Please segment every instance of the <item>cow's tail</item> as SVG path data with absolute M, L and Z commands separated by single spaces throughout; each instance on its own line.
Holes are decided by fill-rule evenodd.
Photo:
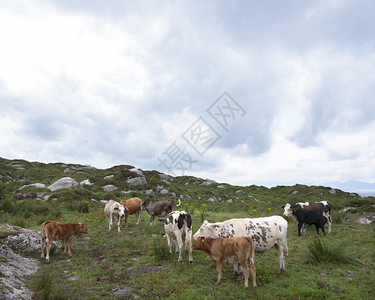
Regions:
M 177 207 L 181 205 L 181 202 L 179 198 L 178 200 L 179 202 L 177 206 L 176 204 Z

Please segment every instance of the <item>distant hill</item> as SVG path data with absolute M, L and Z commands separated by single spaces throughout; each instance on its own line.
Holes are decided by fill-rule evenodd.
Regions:
M 327 186 L 339 189 L 348 192 L 355 192 L 362 195 L 375 195 L 375 183 L 371 183 L 352 180 L 348 181 L 342 182 L 335 182 L 325 183 L 322 185 Z

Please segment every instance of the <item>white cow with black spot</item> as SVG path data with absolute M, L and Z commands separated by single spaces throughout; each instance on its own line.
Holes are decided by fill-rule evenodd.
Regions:
M 272 217 L 250 218 L 231 219 L 223 222 L 213 223 L 209 223 L 206 219 L 198 231 L 193 235 L 194 241 L 200 237 L 214 238 L 237 237 L 250 237 L 253 241 L 255 252 L 264 252 L 274 247 L 275 247 L 278 253 L 279 263 L 279 273 L 285 271 L 285 260 L 284 256 L 288 255 L 287 238 L 287 233 L 288 223 L 282 216 L 270 216 Z M 237 268 L 235 264 L 235 272 Z

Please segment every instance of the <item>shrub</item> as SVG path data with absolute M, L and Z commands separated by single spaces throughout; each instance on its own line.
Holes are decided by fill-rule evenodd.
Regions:
M 36 280 L 33 287 L 35 291 L 37 291 L 38 296 L 42 299 L 49 299 L 52 287 L 52 279 L 51 274 L 48 274 L 45 270 Z
M 358 260 L 354 258 L 354 255 L 348 253 L 347 243 L 340 241 L 329 241 L 322 238 L 315 238 L 311 243 L 307 245 L 307 253 L 308 261 L 315 265 L 322 263 L 335 263 L 350 264 L 359 265 L 361 264 Z
M 163 239 L 157 238 L 155 239 L 153 243 L 152 253 L 157 261 L 167 261 L 171 259 L 171 255 L 169 253 L 169 249 L 167 243 L 166 237 L 161 238 Z

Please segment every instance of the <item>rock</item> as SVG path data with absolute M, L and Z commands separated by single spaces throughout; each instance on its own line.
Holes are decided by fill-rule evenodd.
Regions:
M 131 293 L 133 291 L 132 288 L 126 287 L 127 288 L 120 289 L 118 288 L 113 290 L 114 292 L 114 294 L 112 295 L 117 296 L 121 296 Z
M 225 202 L 230 203 L 234 202 L 233 201 L 232 199 L 229 199 Z
M 103 178 L 106 180 L 111 179 L 115 176 L 113 175 L 108 175 Z
M 160 189 L 160 193 L 163 195 L 165 195 L 169 193 L 170 192 L 166 189 L 162 189 L 161 191 Z
M 21 190 L 25 188 L 32 187 L 40 188 L 44 188 L 46 187 L 45 184 L 39 183 L 33 183 L 35 184 L 31 184 L 25 185 L 19 188 L 19 190 Z
M 133 186 L 138 187 L 146 186 L 147 185 L 147 181 L 145 177 L 133 177 L 135 178 L 130 178 L 126 180 L 127 183 Z
M 338 212 L 347 212 L 349 210 L 355 209 L 355 207 L 348 207 L 343 209 L 342 209 Z
M 375 215 L 369 215 L 365 216 L 362 216 L 357 219 L 357 223 L 364 224 L 372 224 L 375 219 Z
M 240 194 L 243 195 L 246 193 L 242 190 L 238 190 L 237 189 L 236 194 Z
M 293 191 L 292 194 L 294 195 L 298 194 L 298 191 Z
M 103 190 L 107 192 L 111 192 L 117 190 L 118 188 L 116 186 L 112 185 L 105 185 L 104 187 L 103 185 Z
M 336 195 L 336 190 L 335 189 L 332 189 L 328 192 L 331 193 L 329 194 Z
M 26 287 L 26 281 L 24 278 L 24 276 L 33 274 L 37 272 L 39 268 L 39 264 L 38 260 L 31 258 L 24 258 L 17 254 L 15 254 L 11 248 L 5 244 L 0 244 L 0 290 L 0 299 L 33 299 L 34 293 Z
M 81 277 L 79 276 L 73 276 L 68 278 L 67 279 L 67 280 L 74 281 L 79 279 Z
M 69 177 L 63 177 L 51 185 L 46 188 L 51 189 L 49 190 L 53 191 L 64 188 L 69 189 L 73 188 L 74 187 L 79 186 L 79 183 L 75 180 Z
M 130 171 L 137 174 L 138 176 L 143 177 L 144 177 L 144 176 L 141 170 L 140 170 L 136 168 L 133 168 L 128 170 Z
M 200 186 L 210 186 L 216 184 L 216 182 L 212 180 L 208 179 L 205 180 L 205 181 L 200 184 Z
M 161 173 L 158 174 L 161 179 L 165 181 L 173 181 L 173 178 L 171 176 Z
M 89 186 L 93 185 L 92 181 L 91 183 L 89 179 L 87 179 L 80 182 L 81 187 L 82 186 L 85 185 L 89 185 Z
M 225 185 L 219 185 L 216 187 L 222 189 L 226 187 Z
M 155 194 L 153 190 L 151 189 L 147 190 L 144 191 L 146 195 L 153 196 Z

